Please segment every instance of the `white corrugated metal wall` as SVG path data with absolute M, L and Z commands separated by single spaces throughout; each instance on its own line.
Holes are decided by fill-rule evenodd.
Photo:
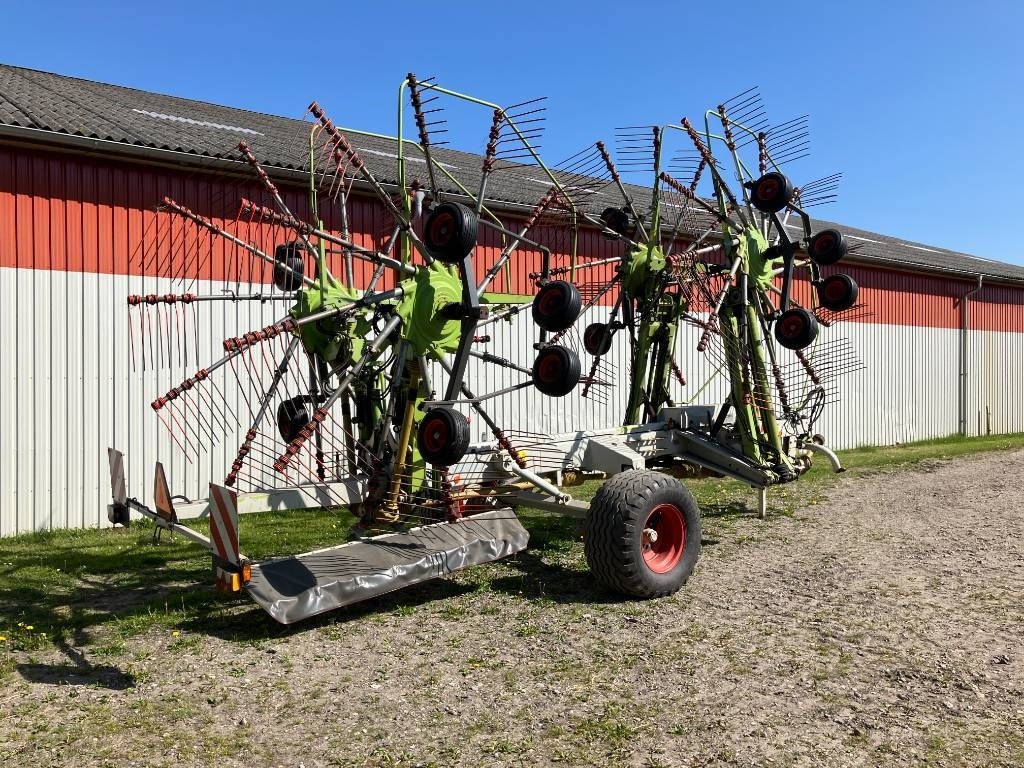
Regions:
M 193 365 L 130 373 L 129 336 L 123 297 L 136 290 L 125 277 L 0 268 L 0 321 L 13 332 L 0 348 L 0 525 L 4 535 L 30 530 L 103 525 L 110 494 L 105 451 L 110 444 L 126 451 L 131 496 L 151 498 L 153 463 L 163 460 L 175 491 L 197 498 L 211 479 L 222 479 L 245 430 L 213 447 L 198 462 L 187 464 L 149 406 L 152 399 L 195 371 Z M 824 333 L 847 334 L 867 367 L 841 379 L 843 405 L 828 408 L 818 428 L 836 447 L 911 441 L 954 434 L 958 427 L 958 330 L 851 322 Z M 1018 397 L 1024 365 L 1022 334 L 977 330 L 970 334 L 970 391 L 968 427 L 971 434 L 985 433 L 987 406 L 993 433 L 1024 431 L 1024 407 Z M 499 399 L 488 407 L 501 424 L 531 432 L 552 433 L 616 425 L 624 406 L 625 386 L 611 386 L 606 399 L 546 398 L 529 389 Z M 225 311 L 199 337 L 199 359 L 219 358 L 222 339 L 244 329 L 262 327 L 275 318 L 273 309 L 254 305 L 238 312 Z M 514 359 L 532 360 L 532 329 L 526 318 L 492 326 L 493 350 Z M 688 378 L 688 388 L 675 387 L 682 403 L 714 372 L 693 349 L 696 333 L 681 335 L 679 361 Z M 476 391 L 491 391 L 515 382 L 517 375 L 475 361 L 469 375 Z M 620 334 L 610 357 L 621 374 L 611 380 L 621 382 L 626 376 L 624 340 Z M 696 402 L 717 402 L 725 392 L 720 377 Z M 223 380 L 230 407 L 242 414 L 245 400 Z M 42 294 L 61 298 L 56 307 L 43 302 L 18 302 L 19 297 Z M 149 291 L 167 291 L 166 281 L 149 280 Z M 603 318 L 604 309 L 592 311 L 586 322 Z

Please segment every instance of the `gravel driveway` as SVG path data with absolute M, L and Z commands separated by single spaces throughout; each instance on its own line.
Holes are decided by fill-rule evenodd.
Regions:
M 1024 765 L 1024 451 L 993 453 L 839 481 L 823 500 L 762 522 L 747 514 L 719 526 L 709 513 L 702 558 L 688 586 L 676 596 L 651 602 L 622 601 L 594 587 L 587 575 L 578 536 L 535 536 L 536 547 L 512 562 L 490 565 L 285 631 L 253 609 L 223 608 L 233 619 L 126 637 L 79 637 L 58 651 L 23 659 L 0 691 L 0 761 L 3 765 L 474 766 L 495 765 L 696 766 Z

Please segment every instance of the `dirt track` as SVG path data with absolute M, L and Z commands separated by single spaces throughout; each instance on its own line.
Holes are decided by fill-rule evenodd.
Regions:
M 255 611 L 247 615 L 261 631 L 188 629 L 111 640 L 105 655 L 94 640 L 80 659 L 74 646 L 24 661 L 0 693 L 0 757 L 5 765 L 515 765 L 797 765 L 802 766 L 1023 765 L 1024 750 L 1024 452 L 998 453 L 841 482 L 827 501 L 763 523 L 746 516 L 718 532 L 710 517 L 703 555 L 691 584 L 676 597 L 648 603 L 620 602 L 589 584 L 579 544 L 555 538 L 512 563 L 485 567 L 278 635 Z

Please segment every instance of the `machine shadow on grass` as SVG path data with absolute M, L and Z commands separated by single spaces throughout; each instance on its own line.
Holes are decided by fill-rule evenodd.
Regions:
M 89 532 L 40 534 L 27 541 L 0 542 L 0 631 L 13 637 L 8 649 L 30 653 L 55 648 L 68 659 L 60 664 L 20 663 L 13 666 L 28 681 L 57 684 L 87 684 L 122 690 L 135 684 L 130 675 L 112 664 L 96 664 L 93 658 L 119 646 L 122 639 L 161 626 L 236 642 L 258 642 L 361 619 L 374 614 L 409 611 L 431 603 L 462 597 L 484 588 L 520 599 L 568 604 L 613 604 L 626 600 L 593 581 L 582 556 L 582 520 L 522 508 L 519 514 L 532 535 L 529 549 L 497 565 L 476 567 L 454 578 L 433 580 L 286 627 L 277 623 L 242 595 L 234 597 L 217 594 L 210 585 L 210 566 L 206 554 L 182 542 L 154 544 L 149 526 Z M 756 515 L 744 498 L 703 504 L 704 547 L 716 545 L 732 523 Z
M 136 683 L 135 677 L 114 665 L 104 664 L 95 664 L 88 661 L 84 652 L 72 646 L 62 638 L 55 641 L 55 646 L 69 658 L 69 664 L 21 663 L 16 665 L 17 672 L 29 682 L 62 686 L 71 685 L 81 685 L 96 686 L 112 690 L 126 690 L 134 687 Z
M 11 665 L 27 681 L 60 685 L 95 685 L 120 691 L 135 685 L 133 677 L 114 664 L 97 664 L 89 658 L 116 645 L 121 639 L 156 623 L 174 610 L 193 611 L 217 598 L 193 585 L 207 575 L 209 568 L 193 551 L 151 544 L 151 531 L 136 528 L 82 534 L 85 543 L 70 535 L 41 534 L 32 538 L 32 547 L 22 541 L 0 542 L 0 630 L 6 634 L 8 650 L 26 654 L 29 660 Z M 54 647 L 67 658 L 67 663 L 36 663 L 31 656 Z M 7 660 L 12 663 L 22 657 L 11 654 Z

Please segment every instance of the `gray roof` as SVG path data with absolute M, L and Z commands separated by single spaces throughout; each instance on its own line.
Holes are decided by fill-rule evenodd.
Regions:
M 42 141 L 89 139 L 126 150 L 177 152 L 177 161 L 189 164 L 239 160 L 236 144 L 244 139 L 266 166 L 301 171 L 308 165 L 309 123 L 296 120 L 7 65 L 0 65 L 0 130 L 9 135 L 20 134 Z M 1001 280 L 1024 281 L 1024 268 L 841 225 L 837 225 L 858 248 L 855 260 L 905 269 L 981 275 Z M 350 131 L 350 138 L 372 172 L 383 182 L 395 183 L 397 141 Z M 494 174 L 488 188 L 488 199 L 513 206 L 533 206 L 544 191 L 542 181 L 534 184 L 527 173 Z M 467 187 L 474 190 L 482 159 L 479 155 L 439 148 L 437 158 Z M 410 159 L 409 174 L 426 173 L 421 158 Z M 597 206 L 619 203 L 618 198 L 597 196 L 590 202 Z M 639 203 L 649 194 L 644 188 L 629 187 Z M 830 222 L 816 220 L 815 228 L 827 226 Z

